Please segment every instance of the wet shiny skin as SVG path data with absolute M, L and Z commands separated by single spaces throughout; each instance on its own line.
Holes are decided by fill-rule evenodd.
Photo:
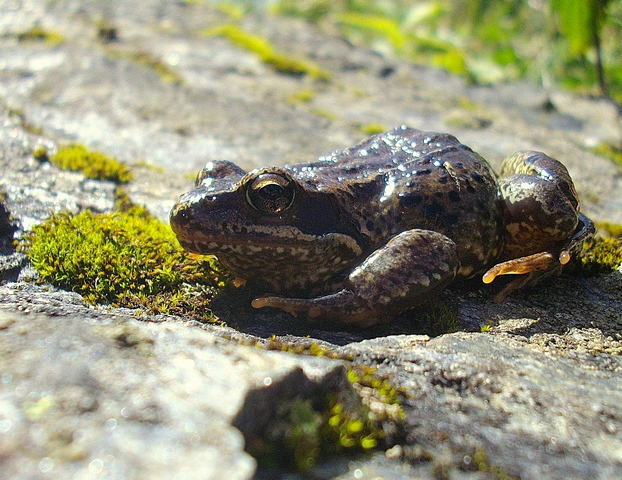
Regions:
M 451 135 L 425 132 L 403 126 L 372 137 L 351 148 L 329 154 L 312 163 L 263 168 L 247 172 L 227 161 L 210 161 L 197 177 L 196 188 L 181 196 L 171 213 L 171 225 L 184 248 L 195 252 L 215 254 L 234 273 L 267 294 L 252 301 L 255 308 L 273 307 L 309 318 L 367 326 L 388 321 L 400 313 L 419 304 L 457 278 L 467 278 L 484 272 L 483 281 L 490 284 L 498 275 L 521 274 L 496 296 L 499 301 L 513 290 L 537 283 L 548 276 L 560 274 L 561 268 L 593 232 L 593 223 L 579 212 L 578 198 L 568 172 L 561 163 L 539 152 L 520 152 L 505 160 L 499 180 L 486 161 Z

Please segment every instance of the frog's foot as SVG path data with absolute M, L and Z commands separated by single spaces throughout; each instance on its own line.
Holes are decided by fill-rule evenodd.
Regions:
M 559 275 L 561 272 L 562 263 L 556 260 L 554 255 L 549 252 L 542 252 L 537 254 L 510 260 L 496 265 L 489 269 L 482 277 L 483 282 L 487 284 L 492 283 L 497 276 L 502 275 L 516 274 L 521 276 L 508 284 L 498 293 L 494 296 L 493 301 L 500 303 L 512 292 L 526 286 L 537 284 L 546 277 Z
M 565 243 L 558 251 L 560 253 L 543 252 L 502 262 L 492 267 L 483 275 L 483 282 L 487 284 L 492 283 L 498 275 L 518 274 L 522 276 L 511 282 L 495 295 L 494 302 L 502 302 L 508 294 L 523 287 L 536 285 L 546 278 L 559 275 L 564 265 L 570 262 L 571 258 L 581 250 L 583 243 L 593 235 L 595 230 L 593 222 L 580 213 L 578 216 L 580 227 Z
M 453 280 L 459 267 L 456 244 L 446 236 L 432 231 L 413 229 L 401 233 L 391 238 L 385 245 L 374 252 L 350 273 L 344 283 L 344 288 L 336 293 L 311 299 L 299 299 L 276 297 L 260 297 L 251 302 L 254 308 L 274 307 L 295 315 L 301 313 L 312 319 L 324 319 L 343 324 L 354 324 L 364 327 L 387 322 L 403 311 L 422 303 Z

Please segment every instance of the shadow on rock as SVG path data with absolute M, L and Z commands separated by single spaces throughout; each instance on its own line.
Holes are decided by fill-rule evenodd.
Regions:
M 443 292 L 437 297 L 414 309 L 405 312 L 386 324 L 363 328 L 333 323 L 324 323 L 320 320 L 310 321 L 303 317 L 297 317 L 273 308 L 255 309 L 251 307 L 251 301 L 258 293 L 246 288 L 238 289 L 231 288 L 224 291 L 213 300 L 212 309 L 216 316 L 230 326 L 244 333 L 264 338 L 289 335 L 303 337 L 310 337 L 337 345 L 342 345 L 363 340 L 394 335 L 408 335 L 413 334 L 434 336 L 466 328 L 461 324 L 456 308 L 455 295 L 450 291 Z

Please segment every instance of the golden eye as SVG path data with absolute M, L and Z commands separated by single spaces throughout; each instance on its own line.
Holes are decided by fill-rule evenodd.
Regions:
M 270 214 L 275 214 L 283 212 L 292 205 L 295 197 L 295 185 L 293 181 L 284 175 L 272 173 L 265 173 L 257 176 L 250 184 L 246 193 L 247 199 L 250 205 L 259 211 Z

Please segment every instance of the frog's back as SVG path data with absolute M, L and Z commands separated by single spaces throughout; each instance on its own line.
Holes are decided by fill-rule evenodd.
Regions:
M 483 158 L 449 134 L 431 133 L 405 127 L 398 127 L 388 132 L 374 136 L 353 147 L 332 153 L 311 164 L 291 166 L 298 178 L 314 184 L 313 188 L 333 196 L 342 211 L 359 224 L 360 235 L 372 250 L 396 234 L 409 229 L 425 229 L 445 234 L 457 244 L 461 263 L 460 276 L 470 276 L 482 270 L 498 256 L 503 246 L 503 226 L 501 205 L 498 199 L 498 188 L 494 172 Z

